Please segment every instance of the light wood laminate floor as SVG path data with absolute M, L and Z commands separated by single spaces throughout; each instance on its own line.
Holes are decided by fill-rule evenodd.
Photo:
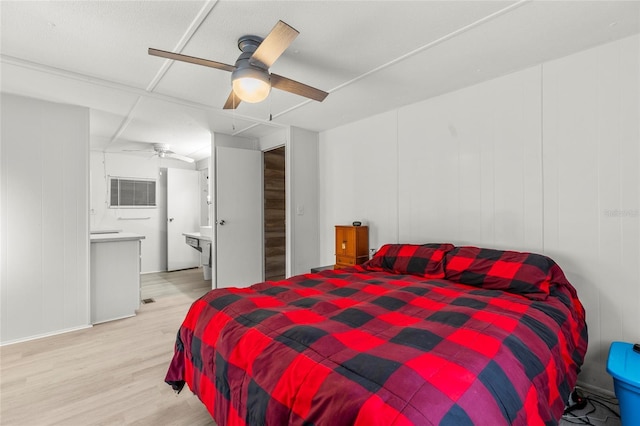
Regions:
M 51 425 L 80 426 L 103 425 L 133 425 L 216 426 L 204 406 L 186 387 L 179 396 L 163 381 L 172 356 L 175 335 L 191 303 L 210 289 L 211 281 L 204 281 L 201 269 L 142 275 L 142 298 L 154 298 L 156 302 L 142 305 L 136 317 L 100 324 L 88 329 L 23 343 L 0 347 L 0 426 L 40 426 Z M 596 406 L 597 411 L 589 416 L 593 425 L 619 426 L 620 420 L 602 407 Z M 580 421 L 571 418 L 559 421 L 561 426 L 569 425 Z M 587 414 L 591 409 L 587 407 L 574 415 Z
M 154 297 L 156 302 L 142 305 L 135 317 L 100 324 L 88 329 L 6 346 L 0 347 L 0 424 L 4 426 L 77 425 L 215 425 L 202 403 L 186 387 L 179 396 L 163 381 L 172 355 L 176 333 L 191 303 L 209 289 L 211 281 L 204 281 L 201 269 L 168 273 L 146 274 L 141 281 L 148 283 L 146 297 Z
M 148 273 L 141 275 L 141 299 L 165 297 L 171 295 L 183 294 L 194 299 L 205 293 L 211 289 L 211 280 L 205 281 L 202 268 L 193 268 L 184 270 L 169 272 Z

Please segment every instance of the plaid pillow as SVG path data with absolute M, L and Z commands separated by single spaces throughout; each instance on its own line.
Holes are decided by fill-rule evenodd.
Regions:
M 387 271 L 398 274 L 409 274 L 432 279 L 444 278 L 445 274 L 443 260 L 446 253 L 455 247 L 451 244 L 442 244 L 434 243 L 421 245 L 409 244 L 387 244 L 381 247 L 371 260 L 362 265 L 366 270 L 375 271 Z
M 533 253 L 498 250 L 465 246 L 458 247 L 447 253 L 445 260 L 445 278 L 452 281 L 484 288 L 503 290 L 522 295 L 534 300 L 545 300 L 549 294 L 551 279 L 557 266 L 553 260 L 543 255 Z

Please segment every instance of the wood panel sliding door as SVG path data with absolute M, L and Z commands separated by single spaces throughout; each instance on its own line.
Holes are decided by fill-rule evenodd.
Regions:
M 264 251 L 265 256 L 264 261 L 265 280 L 279 280 L 285 278 L 286 270 L 286 245 L 285 202 L 285 146 L 264 152 Z

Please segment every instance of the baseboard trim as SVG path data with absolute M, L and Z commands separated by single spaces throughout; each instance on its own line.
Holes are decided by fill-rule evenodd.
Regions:
M 158 273 L 171 272 L 175 272 L 173 271 L 169 271 L 166 269 L 162 270 L 154 271 L 143 271 L 139 273 L 142 275 L 144 275 Z M 175 270 L 178 271 L 193 269 L 202 269 L 203 265 L 201 265 L 199 266 L 189 267 L 187 268 Z
M 578 381 L 577 383 L 577 387 L 579 387 L 589 392 L 613 398 L 617 398 L 616 397 L 615 393 L 609 390 L 601 388 L 597 386 L 585 383 Z
M 136 313 L 124 315 L 124 316 L 115 317 L 98 321 L 93 322 L 93 325 L 102 324 L 108 322 L 115 321 L 128 318 L 135 317 L 139 309 L 140 308 L 136 309 Z
M 0 346 L 6 346 L 30 341 L 44 338 L 76 331 L 92 328 L 93 327 L 92 323 L 87 325 L 84 325 L 50 332 L 12 340 L 0 342 Z

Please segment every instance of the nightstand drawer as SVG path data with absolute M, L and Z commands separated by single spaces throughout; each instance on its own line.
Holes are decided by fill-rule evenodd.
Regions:
M 355 258 L 351 257 L 340 256 L 336 256 L 336 263 L 342 265 L 347 265 L 352 266 L 356 264 Z

